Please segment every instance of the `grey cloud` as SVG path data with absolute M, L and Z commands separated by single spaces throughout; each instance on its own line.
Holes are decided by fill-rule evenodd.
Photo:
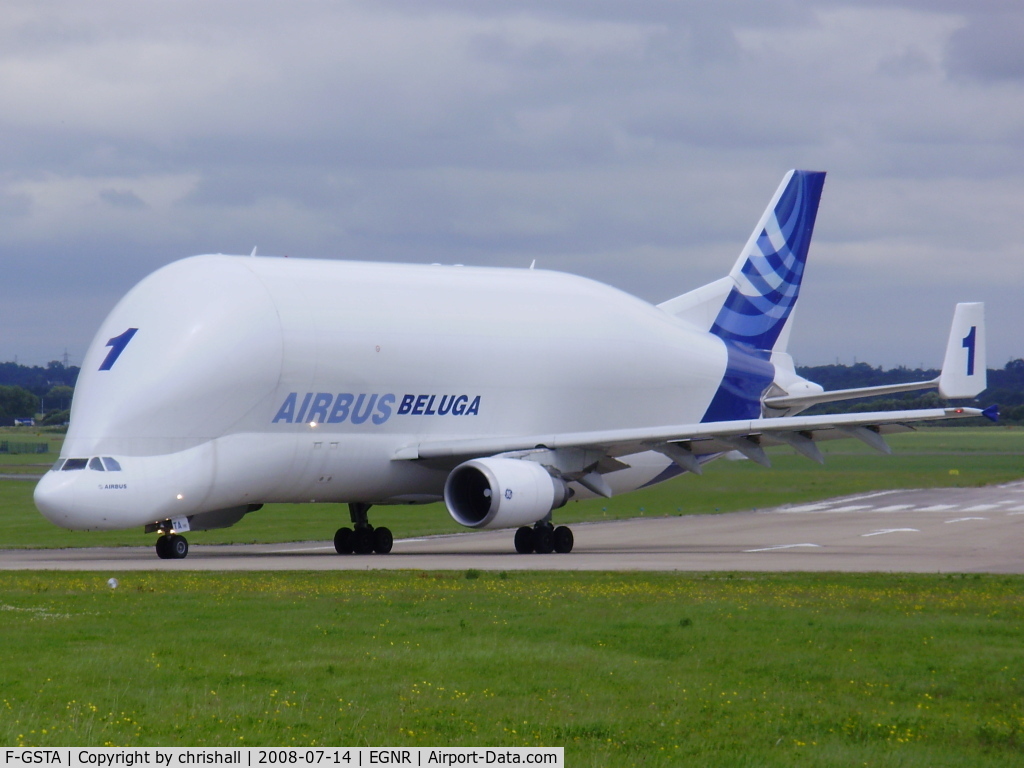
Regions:
M 948 43 L 945 64 L 952 77 L 968 77 L 986 81 L 1024 81 L 1024 11 L 1004 11 L 970 14 L 965 25 L 952 34 Z
M 45 274 L 49 299 L 87 293 L 104 299 L 82 303 L 77 326 L 95 327 L 115 295 L 167 260 L 209 251 L 368 259 L 540 266 L 586 274 L 656 301 L 716 278 L 728 269 L 784 171 L 791 166 L 829 170 L 810 274 L 803 337 L 840 348 L 854 335 L 853 322 L 814 319 L 819 306 L 861 300 L 838 296 L 851 280 L 824 280 L 837 260 L 867 284 L 890 278 L 889 294 L 912 293 L 927 307 L 939 278 L 920 289 L 914 270 L 962 285 L 968 273 L 1000 273 L 1024 203 L 1024 102 L 988 85 L 1012 69 L 1013 51 L 984 52 L 987 31 L 995 0 L 903 0 L 895 3 L 636 0 L 470 0 L 277 3 L 253 0 L 240 15 L 235 4 L 183 0 L 170 5 L 106 1 L 44 4 L 11 0 L 19 12 L 0 20 L 1 239 L 7 290 L 29 297 Z M 878 338 L 895 358 L 915 340 Z M 907 262 L 889 275 L 879 265 L 896 250 Z M 1013 336 L 992 327 L 989 341 L 1008 350 Z M 48 322 L 52 337 L 68 341 L 59 317 Z
M 807 20 L 811 15 L 807 3 L 791 0 L 768 3 L 745 0 L 723 0 L 710 4 L 702 0 L 638 0 L 625 4 L 617 0 L 494 0 L 484 3 L 473 0 L 436 0 L 430 3 L 423 3 L 416 0 L 361 0 L 362 6 L 370 8 L 384 7 L 418 15 L 423 14 L 452 13 L 483 18 L 507 18 L 511 16 L 524 15 L 546 18 L 629 23 L 682 24 L 716 19 L 722 23 L 741 22 L 767 26 L 789 25 Z
M 913 47 L 901 53 L 884 59 L 879 65 L 879 71 L 883 74 L 899 78 L 904 78 L 927 74 L 933 70 L 933 62 L 919 49 Z
M 18 218 L 27 216 L 31 212 L 32 206 L 32 200 L 29 195 L 22 193 L 0 193 L 0 218 Z
M 106 189 L 100 191 L 98 195 L 103 201 L 117 208 L 128 209 L 142 209 L 147 207 L 145 202 L 136 194 L 130 190 Z

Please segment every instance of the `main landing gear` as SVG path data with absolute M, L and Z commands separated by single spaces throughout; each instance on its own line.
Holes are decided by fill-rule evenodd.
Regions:
M 514 541 L 516 552 L 523 554 L 527 554 L 535 552 L 539 554 L 560 553 L 568 553 L 572 551 L 574 543 L 574 538 L 571 529 L 566 526 L 554 527 L 550 521 L 539 521 L 532 527 L 524 526 L 517 529 Z
M 349 507 L 353 528 L 343 527 L 336 532 L 334 539 L 334 545 L 338 554 L 369 554 L 375 552 L 381 554 L 387 554 L 392 550 L 393 542 L 393 536 L 390 530 L 385 527 L 374 528 L 368 521 L 367 512 L 372 505 L 367 503 L 350 503 Z
M 187 540 L 179 534 L 169 533 L 161 534 L 156 543 L 156 550 L 157 556 L 161 559 L 182 559 L 186 557 L 188 553 L 189 547 Z

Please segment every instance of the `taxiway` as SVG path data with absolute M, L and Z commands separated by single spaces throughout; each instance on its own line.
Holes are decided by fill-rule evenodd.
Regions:
M 512 531 L 493 531 L 397 540 L 391 555 L 336 555 L 330 542 L 307 542 L 263 545 L 193 545 L 187 560 L 158 560 L 151 547 L 0 550 L 1 570 L 338 570 L 342 569 L 511 570 L 783 571 L 1024 573 L 1024 486 L 1023 482 L 1002 486 L 885 491 L 763 510 L 725 514 L 648 518 L 572 525 L 577 545 L 569 555 L 517 555 L 512 549 Z

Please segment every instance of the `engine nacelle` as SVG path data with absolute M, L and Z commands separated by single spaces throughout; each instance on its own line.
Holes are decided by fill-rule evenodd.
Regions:
M 516 527 L 531 524 L 544 518 L 555 508 L 563 506 L 571 494 L 565 482 L 552 476 L 540 464 L 526 460 L 506 458 L 486 458 L 467 461 L 455 468 L 448 477 L 444 489 L 444 499 L 449 512 L 455 521 L 466 527 L 481 529 Z

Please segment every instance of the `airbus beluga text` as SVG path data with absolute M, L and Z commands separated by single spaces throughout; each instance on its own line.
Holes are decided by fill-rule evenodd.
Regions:
M 338 553 L 388 553 L 393 534 L 367 520 L 371 505 L 444 502 L 455 521 L 470 528 L 518 528 L 513 541 L 518 552 L 570 552 L 573 532 L 552 522 L 553 512 L 572 499 L 620 494 L 667 480 L 734 450 L 766 466 L 765 446 L 784 444 L 819 462 L 818 440 L 853 436 L 884 452 L 883 434 L 908 429 L 907 423 L 978 415 L 976 408 L 950 408 L 836 415 L 797 416 L 814 403 L 932 387 L 948 398 L 973 397 L 985 387 L 983 305 L 958 304 L 941 374 L 935 381 L 831 392 L 797 375 L 786 347 L 824 179 L 824 173 L 794 170 L 786 175 L 728 276 L 656 306 L 589 279 L 543 270 L 432 266 L 208 255 L 176 261 L 147 277 L 123 298 L 102 325 L 83 361 L 61 458 L 35 488 L 35 503 L 46 518 L 65 528 L 91 530 L 142 527 L 159 534 L 155 550 L 161 558 L 183 558 L 189 550 L 183 532 L 230 526 L 267 502 L 347 502 L 352 522 L 334 535 Z

